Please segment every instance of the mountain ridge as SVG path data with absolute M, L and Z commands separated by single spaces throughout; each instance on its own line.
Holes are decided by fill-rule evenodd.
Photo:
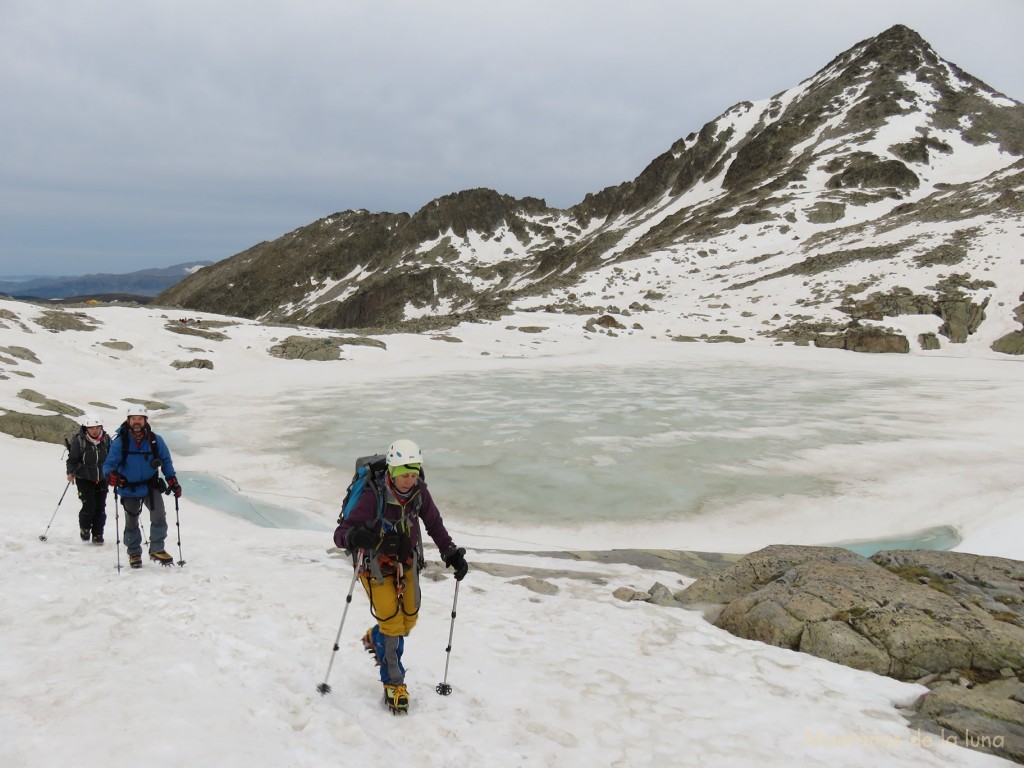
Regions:
M 941 58 L 914 30 L 898 25 L 847 50 L 795 87 L 758 102 L 741 101 L 652 160 L 635 179 L 594 192 L 569 209 L 552 209 L 539 197 L 514 198 L 488 189 L 467 189 L 432 200 L 414 214 L 341 211 L 207 267 L 155 297 L 159 304 L 265 320 L 340 329 L 435 330 L 529 308 L 569 316 L 587 313 L 621 315 L 624 307 L 651 317 L 672 337 L 705 336 L 710 323 L 723 323 L 739 338 L 826 343 L 876 317 L 855 307 L 899 289 L 924 298 L 918 307 L 956 299 L 961 314 L 980 309 L 982 318 L 966 325 L 969 336 L 988 322 L 985 310 L 994 298 L 1003 315 L 984 329 L 993 342 L 1019 330 L 1014 301 L 1005 290 L 1016 277 L 996 291 L 981 278 L 996 244 L 1002 272 L 1008 272 L 1024 197 L 1019 172 L 1004 173 L 1024 157 L 1024 107 Z M 955 263 L 965 272 L 954 294 L 934 287 L 952 278 L 938 269 Z M 887 318 L 873 333 L 907 336 Z M 945 319 L 936 313 L 935 329 L 922 345 L 932 349 Z M 710 305 L 706 296 L 731 291 L 730 301 Z M 1024 349 L 1015 336 L 1001 351 Z M 963 332 L 948 333 L 949 343 L 961 343 Z M 961 211 L 957 199 L 975 202 Z

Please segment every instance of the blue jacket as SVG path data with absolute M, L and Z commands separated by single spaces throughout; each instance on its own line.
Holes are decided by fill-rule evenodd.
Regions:
M 119 494 L 126 497 L 146 497 L 150 491 L 150 482 L 156 480 L 161 469 L 166 478 L 173 478 L 176 474 L 168 448 L 161 437 L 152 432 L 148 424 L 144 428 L 141 442 L 137 444 L 126 423 L 118 428 L 115 438 L 112 440 L 106 460 L 103 465 L 103 473 L 106 478 L 111 472 L 116 472 L 126 478 L 126 485 L 118 490 Z M 152 462 L 156 457 L 163 463 L 159 469 L 152 466 Z M 155 442 L 156 451 L 154 456 L 152 442 Z M 125 443 L 128 447 L 126 455 L 124 448 Z

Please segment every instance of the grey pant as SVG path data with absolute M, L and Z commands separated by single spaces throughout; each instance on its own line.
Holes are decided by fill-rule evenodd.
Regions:
M 129 555 L 142 553 L 142 535 L 139 525 L 139 518 L 144 505 L 150 512 L 150 553 L 163 551 L 168 528 L 165 508 L 162 495 L 152 489 L 146 497 L 121 497 L 121 502 L 126 514 L 124 534 L 124 544 Z

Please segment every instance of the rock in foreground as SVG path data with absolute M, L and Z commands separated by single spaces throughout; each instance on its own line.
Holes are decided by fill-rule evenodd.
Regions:
M 935 732 L 955 733 L 961 744 L 1024 762 L 1024 562 L 952 552 L 906 551 L 880 552 L 868 559 L 841 548 L 777 545 L 754 552 L 728 568 L 705 577 L 675 595 L 677 600 L 690 606 L 720 606 L 715 625 L 735 635 L 811 654 L 848 666 L 908 681 L 921 681 L 933 690 L 917 703 L 919 726 Z

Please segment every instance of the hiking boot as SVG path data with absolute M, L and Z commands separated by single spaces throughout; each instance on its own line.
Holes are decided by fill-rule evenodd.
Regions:
M 373 639 L 373 626 L 367 630 L 362 639 L 362 643 L 364 650 L 373 656 L 377 666 L 381 666 L 382 662 L 381 659 L 377 653 L 376 645 Z
M 394 685 L 385 683 L 384 686 L 384 701 L 393 713 L 407 713 L 409 706 L 409 695 L 406 686 L 403 684 Z
M 80 528 L 80 537 L 82 541 L 89 541 L 90 533 L 89 529 L 84 528 Z
M 165 566 L 169 566 L 173 564 L 173 558 L 163 550 L 150 553 L 150 559 L 157 562 Z
M 136 569 L 140 569 L 142 566 L 142 559 L 141 554 L 130 554 L 128 557 L 128 561 L 131 568 Z
M 92 536 L 92 541 L 94 544 L 101 545 L 105 542 L 102 533 L 94 533 Z

